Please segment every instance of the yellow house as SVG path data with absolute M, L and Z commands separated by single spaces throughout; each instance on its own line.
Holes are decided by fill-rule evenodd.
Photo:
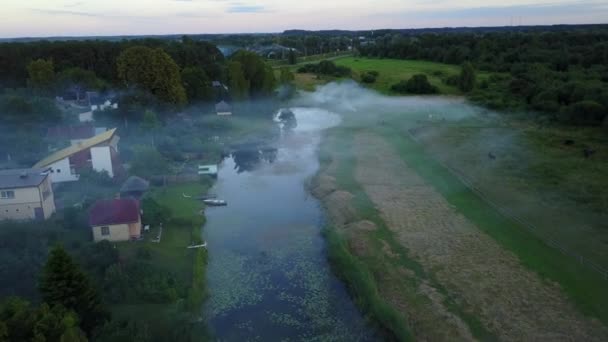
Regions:
M 93 237 L 94 241 L 108 240 L 111 241 L 123 241 L 136 240 L 141 237 L 141 214 L 138 201 L 134 199 L 114 199 L 112 200 L 101 200 L 96 202 L 91 208 L 89 214 L 89 222 L 92 229 Z
M 0 220 L 8 219 L 17 220 L 25 220 L 34 219 L 43 220 L 49 218 L 55 211 L 55 207 L 54 196 L 49 175 L 41 169 L 13 169 L 9 170 L 0 170 Z

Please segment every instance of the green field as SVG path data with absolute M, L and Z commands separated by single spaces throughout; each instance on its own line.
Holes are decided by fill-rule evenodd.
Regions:
M 379 59 L 346 56 L 342 57 L 332 58 L 336 65 L 349 67 L 353 72 L 352 78 L 359 81 L 361 73 L 372 71 L 377 71 L 379 75 L 375 83 L 371 84 L 360 84 L 385 94 L 395 94 L 390 90 L 391 86 L 403 80 L 407 80 L 416 74 L 426 74 L 431 84 L 437 87 L 441 94 L 450 95 L 462 95 L 462 92 L 453 86 L 446 85 L 443 81 L 449 77 L 460 73 L 460 66 L 432 62 L 413 60 Z M 324 84 L 336 80 L 336 78 L 332 77 L 309 74 L 300 74 L 296 73 L 295 83 L 298 88 L 308 91 L 313 91 L 316 86 Z M 488 77 L 488 73 L 478 72 L 477 79 L 481 80 Z M 293 72 L 297 71 L 297 66 L 291 66 Z
M 431 84 L 437 87 L 442 94 L 457 95 L 461 94 L 459 90 L 455 87 L 445 85 L 442 81 L 443 78 L 459 74 L 460 70 L 459 66 L 424 61 L 412 60 L 379 59 L 348 57 L 335 60 L 335 64 L 350 67 L 353 71 L 353 77 L 358 81 L 360 73 L 371 71 L 377 71 L 379 75 L 375 83 L 368 86 L 382 93 L 387 94 L 391 93 L 390 87 L 394 84 L 402 80 L 406 80 L 417 74 L 421 73 L 426 74 Z

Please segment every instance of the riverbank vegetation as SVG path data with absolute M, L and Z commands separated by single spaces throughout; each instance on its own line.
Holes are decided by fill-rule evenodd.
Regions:
M 431 212 L 423 203 L 438 203 L 420 191 L 423 184 L 428 184 L 478 229 L 501 246 L 492 248 L 493 241 L 475 242 L 476 248 L 484 249 L 483 255 L 505 260 L 510 277 L 523 277 L 518 285 L 537 295 L 537 299 L 526 298 L 527 306 L 539 306 L 539 317 L 551 316 L 544 306 L 547 292 L 555 291 L 547 280 L 560 284 L 559 296 L 565 297 L 552 304 L 562 303 L 557 312 L 573 316 L 582 335 L 588 338 L 602 336 L 602 328 L 588 318 L 581 318 L 577 310 L 605 323 L 608 318 L 604 303 L 608 300 L 601 290 L 605 285 L 605 279 L 573 258 L 546 244 L 543 239 L 506 217 L 462 184 L 460 179 L 428 156 L 434 154 L 409 138 L 406 132 L 426 117 L 426 112 L 407 115 L 383 115 L 381 125 L 372 114 L 355 122 L 352 114 L 342 126 L 327 132 L 320 155 L 322 167 L 312 190 L 327 207 L 330 225 L 326 234 L 330 249 L 329 254 L 337 273 L 347 281 L 358 303 L 383 326 L 398 336 L 404 336 L 401 330 L 394 331 L 393 318 L 415 338 L 442 340 L 471 336 L 481 339 L 494 339 L 504 334 L 501 327 L 488 324 L 493 319 L 483 314 L 478 301 L 485 291 L 471 293 L 458 286 L 461 263 L 474 255 L 453 257 L 457 261 L 445 273 L 442 262 L 432 263 L 440 249 L 447 253 L 458 253 L 459 248 L 451 249 L 445 245 L 466 243 L 462 237 L 448 235 L 468 225 L 456 217 L 444 218 L 454 227 L 432 238 L 432 232 L 427 229 L 424 234 L 416 233 L 417 224 L 442 225 L 443 206 L 434 204 Z M 492 275 L 477 280 L 490 283 L 500 278 L 499 266 L 491 259 L 486 261 L 494 270 Z M 466 266 L 466 279 L 472 278 L 485 262 L 478 261 L 477 266 Z M 560 330 L 548 319 L 533 329 L 552 331 Z M 502 284 L 510 301 L 520 297 L 516 288 Z M 514 263 L 500 253 L 501 248 L 517 256 L 518 261 Z M 399 195 L 401 184 L 416 186 L 404 195 Z M 519 310 L 518 306 L 501 305 L 501 310 Z M 532 270 L 540 278 L 530 279 L 525 270 Z M 407 200 L 415 191 L 417 204 Z M 510 329 L 525 329 L 514 322 Z M 502 303 L 500 296 L 494 295 L 493 302 Z M 377 185 L 379 178 L 392 184 Z M 576 310 L 568 309 L 570 301 L 576 305 Z M 585 232 L 580 231 L 578 239 L 585 238 Z M 390 173 L 399 169 L 401 177 Z M 396 153 L 385 154 L 387 147 Z M 448 155 L 449 146 L 441 146 Z M 518 320 L 526 315 L 518 311 Z M 406 176 L 413 170 L 417 176 Z

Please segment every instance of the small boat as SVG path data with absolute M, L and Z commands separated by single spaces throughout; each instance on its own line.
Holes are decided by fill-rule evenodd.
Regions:
M 206 199 L 202 201 L 204 202 L 203 203 L 209 206 L 226 206 L 227 204 L 227 202 L 223 200 L 213 199 Z
M 214 194 L 209 194 L 205 195 L 197 196 L 196 199 L 201 200 L 205 200 L 214 199 L 218 196 Z

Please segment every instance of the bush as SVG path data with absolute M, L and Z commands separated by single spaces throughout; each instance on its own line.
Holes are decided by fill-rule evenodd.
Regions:
M 364 72 L 366 73 L 362 73 L 360 77 L 361 77 L 361 81 L 364 83 L 371 84 L 375 82 L 377 76 L 376 76 L 370 72 Z
M 606 113 L 606 108 L 600 104 L 594 101 L 580 101 L 569 106 L 562 108 L 558 118 L 561 121 L 569 123 L 585 125 L 587 124 L 596 125 L 602 124 L 607 116 Z
M 438 89 L 434 86 L 430 84 L 425 74 L 418 74 L 413 76 L 413 77 L 406 81 L 401 81 L 391 87 L 391 91 L 392 90 L 398 93 L 419 94 L 433 94 L 438 93 Z
M 458 85 L 460 78 L 458 75 L 452 75 L 448 77 L 444 79 L 443 78 L 443 83 L 450 86 L 458 86 Z
M 143 212 L 142 223 L 148 225 L 157 224 L 160 222 L 166 222 L 170 221 L 172 215 L 171 210 L 167 207 L 161 205 L 152 198 L 150 197 L 146 197 L 142 199 L 142 206 Z

